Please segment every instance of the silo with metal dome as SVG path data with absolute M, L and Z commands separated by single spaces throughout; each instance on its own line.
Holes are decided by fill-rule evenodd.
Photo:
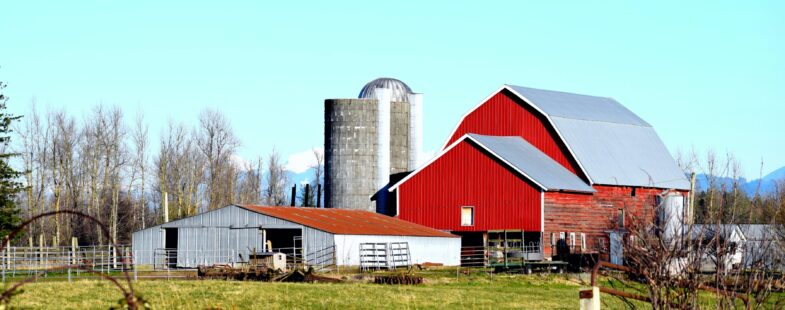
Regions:
M 413 93 L 410 87 L 401 81 L 393 78 L 378 78 L 366 84 L 361 90 L 357 99 L 325 99 L 325 207 L 377 211 L 377 204 L 370 199 L 377 193 L 381 194 L 375 198 L 384 205 L 386 191 L 378 191 L 389 183 L 390 175 L 414 170 L 419 162 L 422 137 L 422 95 Z

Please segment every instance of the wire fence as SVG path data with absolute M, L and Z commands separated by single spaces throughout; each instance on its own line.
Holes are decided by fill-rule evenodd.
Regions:
M 133 256 L 130 246 L 121 246 L 115 247 L 108 245 L 102 246 L 85 246 L 77 247 L 73 246 L 6 247 L 0 254 L 0 270 L 3 282 L 8 278 L 27 277 L 41 273 L 43 278 L 74 277 L 100 277 L 86 270 L 110 274 L 130 270 Z M 55 272 L 49 271 L 52 267 L 73 266 L 74 268 L 66 269 Z
M 98 278 L 99 276 L 86 270 L 110 274 L 126 271 L 132 273 L 134 279 L 182 279 L 197 278 L 196 270 L 197 266 L 224 265 L 234 268 L 241 268 L 249 264 L 252 254 L 259 252 L 255 249 L 186 250 L 171 248 L 162 248 L 151 250 L 134 250 L 128 245 L 116 246 L 105 245 L 99 246 L 21 247 L 6 247 L 0 254 L 0 270 L 3 282 L 29 277 L 41 273 L 44 279 Z M 304 255 L 302 247 L 272 248 L 270 252 L 286 254 L 286 269 L 313 267 L 316 271 L 328 271 L 337 269 L 335 262 L 335 247 L 333 246 Z M 73 266 L 57 271 L 50 271 L 53 267 Z

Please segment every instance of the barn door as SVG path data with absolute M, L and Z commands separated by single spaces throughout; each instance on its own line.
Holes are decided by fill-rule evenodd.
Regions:
M 165 239 L 164 250 L 165 256 L 164 258 L 167 268 L 177 268 L 177 256 L 179 243 L 178 240 L 178 228 L 165 228 L 164 231 L 165 235 Z
M 624 261 L 623 256 L 623 245 L 622 240 L 624 233 L 621 231 L 613 231 L 609 233 L 610 245 L 610 261 L 612 264 L 623 265 Z

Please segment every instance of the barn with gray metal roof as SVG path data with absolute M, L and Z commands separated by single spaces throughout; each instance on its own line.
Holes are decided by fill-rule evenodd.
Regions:
M 560 242 L 573 251 L 618 262 L 623 259 L 620 244 L 626 221 L 653 213 L 663 204 L 679 210 L 689 210 L 685 203 L 689 194 L 690 182 L 649 123 L 612 98 L 577 94 L 509 85 L 504 85 L 463 116 L 439 154 L 388 187 L 391 196 L 390 203 L 379 204 L 379 210 L 389 215 L 463 236 L 463 246 L 488 246 L 494 231 L 521 231 L 525 243 L 541 253 L 555 255 L 554 247 Z

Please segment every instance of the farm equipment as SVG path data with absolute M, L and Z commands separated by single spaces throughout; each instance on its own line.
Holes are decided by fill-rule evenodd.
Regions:
M 287 270 L 286 265 L 286 255 L 282 253 L 262 252 L 255 252 L 249 255 L 248 262 L 240 264 L 238 268 L 227 265 L 197 266 L 197 273 L 200 279 L 248 280 L 274 282 L 302 282 L 311 283 L 315 282 L 324 283 L 338 283 L 342 280 L 317 275 L 311 267 L 304 269 L 299 267 L 291 270 Z
M 247 263 L 242 263 L 237 267 L 223 264 L 219 265 L 205 266 L 197 266 L 197 274 L 200 279 L 224 279 L 270 281 L 286 272 L 286 257 L 284 253 L 262 252 L 255 252 L 249 255 Z

